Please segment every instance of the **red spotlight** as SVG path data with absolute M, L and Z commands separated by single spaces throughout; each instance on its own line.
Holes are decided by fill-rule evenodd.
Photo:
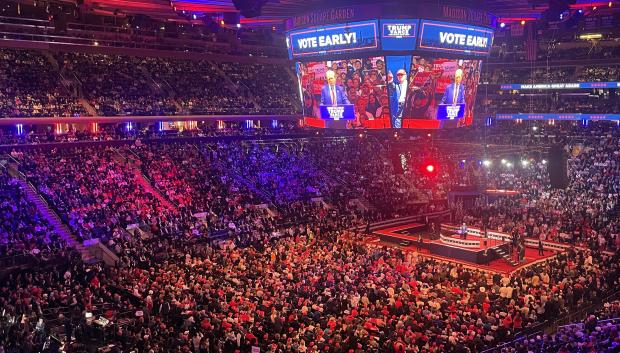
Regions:
M 427 172 L 432 173 L 436 170 L 435 169 L 434 165 L 430 164 L 425 167 L 425 168 Z

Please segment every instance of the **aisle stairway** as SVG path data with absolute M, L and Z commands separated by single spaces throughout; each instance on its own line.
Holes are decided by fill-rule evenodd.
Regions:
M 158 199 L 163 205 L 176 211 L 178 211 L 178 207 L 174 204 L 166 197 L 162 194 L 160 190 L 153 186 L 150 181 L 139 169 L 135 169 L 134 171 L 136 179 L 135 179 L 137 183 L 143 187 L 146 192 L 150 193 Z
M 142 162 L 137 154 L 129 149 L 116 149 L 116 153 L 111 157 L 115 162 L 123 166 L 127 169 L 133 171 L 135 177 L 135 181 L 144 188 L 145 191 L 150 193 L 154 196 L 164 205 L 178 212 L 178 205 L 177 205 L 166 197 L 158 188 L 153 185 L 148 177 L 143 173 L 141 168 Z
M 58 215 L 47 203 L 37 191 L 34 186 L 23 178 L 16 178 L 26 195 L 27 199 L 36 205 L 39 211 L 49 222 L 53 227 L 55 232 L 65 241 L 67 245 L 74 248 L 80 252 L 83 261 L 88 262 L 96 261 L 95 257 L 88 250 L 72 233 L 67 225 L 63 223 Z

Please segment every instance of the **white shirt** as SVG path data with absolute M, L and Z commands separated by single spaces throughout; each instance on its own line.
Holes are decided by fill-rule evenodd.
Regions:
M 400 93 L 398 101 L 400 103 L 404 103 L 406 98 L 407 88 L 407 80 L 403 80 L 400 84 L 399 82 L 400 89 Z

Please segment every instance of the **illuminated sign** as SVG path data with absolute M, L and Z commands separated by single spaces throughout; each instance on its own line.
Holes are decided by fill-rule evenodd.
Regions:
M 332 120 L 336 121 L 341 120 L 351 120 L 355 119 L 354 105 L 350 104 L 342 104 L 344 105 L 332 106 L 323 106 L 325 105 L 320 106 L 321 118 L 324 120 Z
M 485 56 L 489 54 L 493 39 L 493 31 L 485 28 L 466 25 L 426 20 L 422 20 L 420 26 L 420 34 L 419 49 L 434 51 L 449 52 L 457 54 L 468 54 L 481 55 Z
M 613 120 L 620 120 L 620 114 L 596 114 L 566 113 L 559 114 L 555 113 L 543 113 L 541 114 L 497 114 L 496 117 L 497 120 Z
M 437 111 L 437 120 L 450 120 L 459 119 L 464 117 L 465 108 L 465 104 L 439 104 Z
M 535 90 L 558 89 L 591 89 L 598 88 L 602 89 L 611 88 L 620 88 L 620 82 L 583 82 L 579 83 L 562 83 L 528 84 L 502 84 L 500 87 L 501 90 Z
M 293 58 L 309 56 L 315 56 L 353 51 L 374 50 L 378 49 L 378 21 L 374 20 L 370 21 L 358 22 L 343 25 L 327 26 L 289 32 L 287 39 L 287 44 L 289 47 L 289 56 Z
M 381 20 L 381 35 L 382 49 L 387 50 L 411 50 L 415 49 L 415 41 L 417 30 L 418 20 L 406 19 L 401 19 L 399 20 Z

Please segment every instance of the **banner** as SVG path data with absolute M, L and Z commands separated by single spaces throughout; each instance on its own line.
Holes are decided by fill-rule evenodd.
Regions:
M 392 50 L 401 51 L 414 50 L 416 45 L 416 36 L 418 28 L 417 28 L 419 20 L 415 19 L 397 19 L 391 20 L 383 19 L 380 21 L 381 27 L 381 34 L 382 50 Z
M 288 34 L 287 41 L 287 46 L 289 50 L 289 58 L 295 58 L 340 53 L 352 51 L 374 50 L 378 49 L 378 21 L 372 19 L 371 21 L 355 22 L 342 25 L 328 26 L 302 30 L 292 31 Z
M 420 25 L 419 42 L 419 49 L 448 52 L 456 54 L 470 54 L 483 56 L 487 56 L 490 52 L 493 39 L 493 30 L 479 27 L 450 23 L 426 20 L 422 20 Z

